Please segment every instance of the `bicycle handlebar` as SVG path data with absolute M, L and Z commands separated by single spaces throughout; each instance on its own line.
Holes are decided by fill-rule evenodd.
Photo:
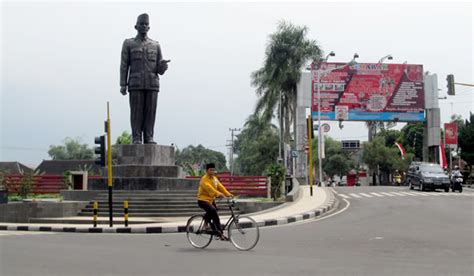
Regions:
M 228 197 L 218 198 L 217 199 L 219 202 L 225 200 L 229 205 L 234 206 L 235 206 L 235 202 L 236 204 L 234 197 L 232 196 Z

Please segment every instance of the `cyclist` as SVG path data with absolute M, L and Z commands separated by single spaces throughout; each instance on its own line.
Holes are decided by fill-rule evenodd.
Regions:
M 215 202 L 215 198 L 230 197 L 234 197 L 220 182 L 215 175 L 215 164 L 210 163 L 206 165 L 206 174 L 201 178 L 198 190 L 197 198 L 198 200 L 198 206 L 203 209 L 206 213 L 204 217 L 206 222 L 211 222 L 211 227 L 217 234 L 220 239 L 225 241 L 229 239 L 223 233 L 221 225 L 217 207 Z

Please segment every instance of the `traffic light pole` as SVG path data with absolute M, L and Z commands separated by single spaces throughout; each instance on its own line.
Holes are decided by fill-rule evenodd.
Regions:
M 113 210 L 112 189 L 112 157 L 111 136 L 111 130 L 110 117 L 109 106 L 109 102 L 107 102 L 107 119 L 106 123 L 107 141 L 107 163 L 108 179 L 109 209 L 109 226 L 112 227 L 113 225 Z

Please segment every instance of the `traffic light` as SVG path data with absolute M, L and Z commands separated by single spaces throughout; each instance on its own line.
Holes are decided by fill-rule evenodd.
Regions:
M 450 95 L 455 95 L 455 89 L 454 76 L 453 74 L 449 74 L 446 79 L 447 81 L 447 86 L 448 90 L 447 94 Z
M 96 137 L 95 138 L 95 144 L 99 145 L 96 147 L 95 148 L 95 154 L 99 155 L 99 158 L 95 160 L 95 163 L 100 166 L 105 167 L 106 163 L 106 152 L 105 137 L 103 134 L 102 136 Z

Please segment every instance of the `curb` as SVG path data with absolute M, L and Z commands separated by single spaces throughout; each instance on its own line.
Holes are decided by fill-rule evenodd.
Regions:
M 28 231 L 51 232 L 76 233 L 116 233 L 120 234 L 127 233 L 151 234 L 170 233 L 180 233 L 186 231 L 186 225 L 171 226 L 139 227 L 121 227 L 113 228 L 91 227 L 87 228 L 79 227 L 62 227 L 40 226 L 23 226 L 1 225 L 0 223 L 0 231 Z M 290 216 L 273 219 L 269 219 L 261 221 L 257 221 L 259 227 L 275 226 L 293 223 L 318 217 L 333 209 L 336 203 L 336 200 L 332 191 L 326 189 L 328 196 L 328 198 L 322 206 L 311 211 Z

